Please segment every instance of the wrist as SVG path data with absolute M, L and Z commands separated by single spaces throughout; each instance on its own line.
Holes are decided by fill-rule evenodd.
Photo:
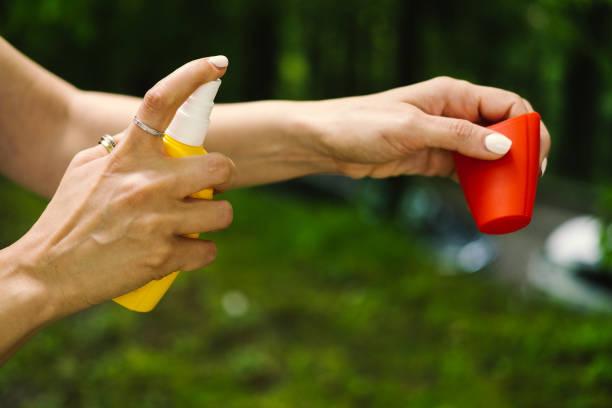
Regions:
M 30 254 L 20 253 L 18 246 L 14 245 L 0 251 L 0 311 L 0 366 L 4 363 L 19 347 L 33 335 L 58 317 L 57 310 L 48 291 L 39 279 L 35 275 L 30 273 L 30 268 L 19 261 L 27 258 Z
M 291 105 L 285 117 L 285 131 L 287 135 L 286 139 L 295 141 L 303 151 L 311 166 L 311 174 L 324 173 L 337 173 L 337 163 L 329 154 L 329 150 L 326 145 L 328 129 L 318 120 L 322 106 L 325 101 L 305 101 L 303 102 L 287 102 Z
M 206 150 L 220 152 L 231 158 L 237 166 L 237 171 L 233 181 L 233 187 L 270 183 L 313 174 L 333 172 L 335 168 L 332 160 L 321 152 L 321 134 L 316 122 L 317 102 L 277 101 L 260 101 L 254 102 L 218 105 L 213 111 L 210 128 L 204 145 Z
M 37 264 L 35 255 L 20 240 L 11 246 L 0 251 L 0 285 L 3 289 L 0 309 L 4 320 L 8 319 L 20 332 L 34 331 L 59 318 L 62 314 L 57 297 L 44 282 L 42 278 L 43 272 Z

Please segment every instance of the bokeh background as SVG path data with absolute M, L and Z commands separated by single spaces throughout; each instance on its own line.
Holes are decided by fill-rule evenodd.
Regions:
M 141 95 L 160 78 L 190 59 L 223 53 L 232 61 L 217 102 L 231 102 L 274 98 L 319 99 L 369 93 L 445 75 L 514 90 L 530 100 L 546 122 L 554 140 L 546 176 L 540 182 L 533 225 L 509 237 L 483 237 L 474 230 L 458 186 L 448 181 L 408 177 L 355 181 L 326 176 L 227 193 L 235 208 L 234 226 L 211 236 L 220 247 L 217 263 L 205 270 L 183 274 L 155 311 L 145 315 L 131 313 L 110 302 L 56 322 L 37 335 L 0 370 L 0 405 L 4 407 L 192 406 L 213 407 L 512 407 L 612 407 L 611 228 L 612 192 L 612 2 L 585 0 L 421 1 L 235 0 L 213 1 L 3 0 L 0 4 L 0 34 L 35 61 L 83 89 Z M 24 234 L 43 209 L 46 201 L 0 178 L 0 245 L 7 246 Z

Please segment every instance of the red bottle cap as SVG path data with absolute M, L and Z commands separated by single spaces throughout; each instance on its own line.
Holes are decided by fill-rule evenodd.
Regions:
M 491 126 L 488 128 L 504 135 L 512 140 L 511 150 L 499 160 L 480 160 L 453 153 L 456 171 L 469 208 L 479 230 L 488 234 L 503 234 L 513 232 L 526 226 L 531 221 L 539 172 L 540 120 L 540 115 L 534 112 L 515 117 Z

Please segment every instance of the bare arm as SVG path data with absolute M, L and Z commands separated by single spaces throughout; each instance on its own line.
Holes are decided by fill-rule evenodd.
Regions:
M 475 85 L 449 78 L 439 78 L 371 95 L 310 102 L 268 101 L 219 105 L 215 107 L 205 148 L 230 156 L 237 166 L 234 187 L 269 183 L 316 173 L 339 173 L 354 177 L 385 177 L 409 174 L 448 176 L 453 174 L 453 162 L 449 151 L 455 150 L 470 156 L 488 160 L 500 158 L 507 151 L 492 151 L 486 141 L 491 132 L 477 124 L 495 122 L 533 110 L 528 102 L 514 93 L 499 89 Z M 140 98 L 79 90 L 29 60 L 0 38 L 0 128 L 0 172 L 35 191 L 48 196 L 52 195 L 72 156 L 79 151 L 96 143 L 101 135 L 117 133 L 127 125 L 138 107 Z M 540 163 L 546 158 L 550 145 L 550 136 L 543 126 Z
M 280 101 L 262 101 L 245 103 L 216 104 L 212 112 L 211 123 L 204 146 L 210 152 L 219 152 L 232 158 L 237 169 L 233 179 L 233 187 L 239 187 L 270 183 L 317 173 L 334 172 L 334 162 L 329 158 L 321 155 L 312 148 L 316 142 L 310 129 L 296 120 L 304 102 Z M 142 99 L 134 97 L 96 92 L 76 91 L 71 100 L 70 132 L 64 136 L 68 152 L 68 159 L 77 152 L 96 143 L 99 137 L 105 133 L 112 134 L 129 124 Z
M 23 55 L 0 37 L 0 139 L 0 173 L 49 198 L 53 194 L 72 157 L 78 152 L 95 144 L 102 135 L 117 133 L 126 127 L 140 104 L 142 98 L 98 92 L 81 91 L 41 67 Z M 330 171 L 330 161 L 317 156 L 296 135 L 289 114 L 294 107 L 292 102 L 271 102 L 217 105 L 213 112 L 212 124 L 205 147 L 210 151 L 224 152 L 231 155 L 239 170 L 235 180 L 235 186 L 267 183 L 318 172 Z
M 404 175 L 453 176 L 454 168 L 451 151 L 486 160 L 493 160 L 503 156 L 507 151 L 493 151 L 487 141 L 492 132 L 478 124 L 492 123 L 533 111 L 529 102 L 514 93 L 500 89 L 476 85 L 450 78 L 437 78 L 428 81 L 375 94 L 319 101 L 264 101 L 244 103 L 218 104 L 213 110 L 210 128 L 204 146 L 210 152 L 219 152 L 232 158 L 237 168 L 233 182 L 235 187 L 270 183 L 317 173 L 337 173 L 356 178 L 368 176 L 377 178 Z M 94 143 L 101 134 L 111 133 L 128 123 L 141 99 L 132 97 L 92 92 L 75 91 L 71 99 L 69 132 L 64 135 L 69 156 Z M 540 163 L 547 157 L 550 146 L 550 134 L 542 125 Z
M 44 69 L 20 53 L 0 36 L 0 172 L 21 184 L 46 196 L 51 196 L 55 190 L 72 157 L 79 151 L 96 143 L 99 137 L 106 133 L 114 134 L 125 128 L 138 106 L 139 98 L 92 92 L 83 92 Z
M 16 181 L 39 192 L 49 195 L 54 189 L 44 186 L 54 179 L 54 188 L 66 167 L 55 165 L 59 162 L 65 162 L 64 156 L 68 155 L 62 140 L 67 130 L 69 115 L 69 98 L 77 91 L 72 86 L 36 65 L 8 44 L 4 39 L 0 39 L 0 171 Z
M 0 365 L 31 336 L 46 324 L 61 317 L 128 292 L 153 279 L 159 279 L 175 270 L 193 270 L 211 263 L 216 255 L 216 246 L 212 241 L 184 238 L 184 234 L 200 231 L 216 231 L 227 227 L 232 221 L 232 206 L 224 200 L 184 200 L 187 195 L 205 188 L 225 189 L 234 171 L 233 162 L 218 153 L 174 159 L 168 158 L 163 152 L 162 141 L 132 125 L 115 135 L 118 145 L 110 154 L 101 146 L 93 146 L 80 152 L 73 158 L 48 206 L 32 228 L 12 246 L 0 250 Z M 205 58 L 186 64 L 159 82 L 138 108 L 138 116 L 158 129 L 167 126 L 180 104 L 199 86 L 222 76 L 226 70 L 213 66 Z

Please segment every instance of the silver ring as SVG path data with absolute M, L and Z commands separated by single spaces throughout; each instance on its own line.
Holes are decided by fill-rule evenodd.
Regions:
M 116 147 L 116 143 L 111 135 L 105 135 L 103 136 L 102 136 L 98 143 L 105 147 L 110 154 L 112 150 Z
M 141 129 L 146 132 L 154 136 L 163 137 L 164 133 L 150 127 L 144 123 L 139 120 L 135 115 L 133 118 L 133 122 Z

